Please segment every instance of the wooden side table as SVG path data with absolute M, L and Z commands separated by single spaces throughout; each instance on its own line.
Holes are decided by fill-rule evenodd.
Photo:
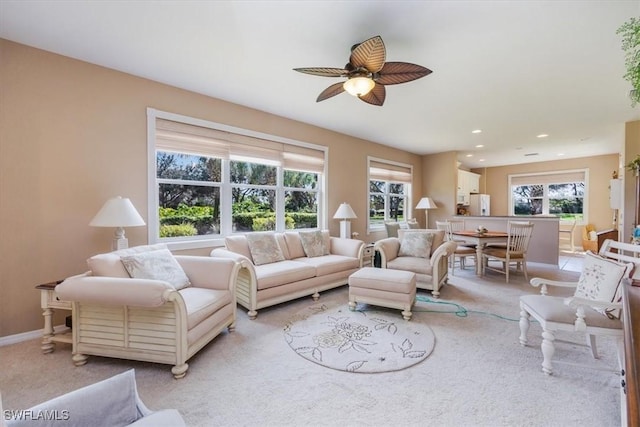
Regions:
M 59 333 L 55 333 L 52 321 L 53 314 L 55 309 L 72 310 L 72 304 L 68 301 L 60 300 L 57 296 L 55 290 L 55 286 L 63 281 L 59 281 L 42 284 L 35 287 L 41 291 L 41 308 L 43 309 L 44 325 L 41 349 L 44 354 L 50 353 L 54 351 L 56 342 L 61 342 L 71 344 L 73 339 L 69 330 Z
M 365 245 L 363 252 L 362 259 L 362 266 L 365 267 L 373 267 L 374 246 L 373 242 Z

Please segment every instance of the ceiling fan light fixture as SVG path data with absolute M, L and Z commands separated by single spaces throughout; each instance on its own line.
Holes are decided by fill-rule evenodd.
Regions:
M 363 96 L 369 93 L 375 86 L 375 82 L 371 78 L 359 76 L 357 77 L 353 77 L 344 82 L 343 87 L 345 91 L 354 96 Z

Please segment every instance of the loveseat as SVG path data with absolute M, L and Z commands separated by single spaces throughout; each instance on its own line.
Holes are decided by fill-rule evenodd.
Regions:
M 361 240 L 330 237 L 328 231 L 288 231 L 283 233 L 259 232 L 225 237 L 225 248 L 215 248 L 210 255 L 216 258 L 229 258 L 241 264 L 237 289 L 237 303 L 248 309 L 249 319 L 256 319 L 258 309 L 310 295 L 317 301 L 319 292 L 347 284 L 349 275 L 361 268 L 364 244 Z
M 451 241 L 445 241 L 445 231 L 433 229 L 407 230 L 399 229 L 397 237 L 390 237 L 376 242 L 373 249 L 379 253 L 381 267 L 391 269 L 414 272 L 416 276 L 416 288 L 431 290 L 435 299 L 439 296 L 441 286 L 447 283 L 448 277 L 448 260 L 455 252 L 457 244 Z
M 188 369 L 186 361 L 225 329 L 231 331 L 235 328 L 236 314 L 235 288 L 240 265 L 232 260 L 205 256 L 173 256 L 164 244 L 137 247 L 94 256 L 88 259 L 89 272 L 66 279 L 56 287 L 56 293 L 62 299 L 72 302 L 72 329 L 73 361 L 78 366 L 85 364 L 89 355 L 94 355 L 169 364 L 173 364 L 172 373 L 176 379 L 184 377 Z

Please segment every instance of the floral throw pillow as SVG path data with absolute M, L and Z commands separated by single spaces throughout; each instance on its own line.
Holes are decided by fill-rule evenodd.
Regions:
M 592 300 L 612 302 L 620 302 L 622 293 L 621 290 L 621 283 L 622 279 L 629 276 L 633 268 L 633 263 L 626 264 L 620 263 L 614 260 L 607 259 L 588 251 L 585 256 L 582 271 L 574 296 Z M 620 310 L 609 310 L 597 309 L 595 310 L 611 318 L 619 318 L 620 314 Z
M 251 255 L 256 266 L 272 263 L 285 260 L 284 256 L 274 234 L 272 233 L 250 233 L 246 235 L 247 241 Z
M 405 232 L 400 245 L 398 256 L 405 256 L 420 257 L 429 259 L 431 254 L 431 248 L 434 236 L 433 233 L 425 232 L 414 231 L 410 232 Z
M 321 230 L 316 231 L 303 231 L 299 232 L 300 238 L 302 243 L 303 249 L 307 257 L 315 257 L 322 256 L 328 254 L 328 249 L 326 243 L 326 239 Z
M 134 254 L 121 257 L 121 261 L 127 271 L 132 278 L 159 280 L 165 281 L 172 285 L 177 291 L 190 285 L 190 282 L 183 269 L 168 249 L 161 249 L 159 250 L 151 251 Z

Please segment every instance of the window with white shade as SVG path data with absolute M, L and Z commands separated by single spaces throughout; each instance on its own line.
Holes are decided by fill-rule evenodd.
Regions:
M 231 234 L 259 231 L 326 227 L 323 192 L 325 171 L 326 148 L 177 115 L 148 109 L 149 187 L 149 242 L 169 242 L 174 248 L 187 248 L 211 246 L 215 240 Z
M 587 221 L 586 216 L 588 170 L 582 170 L 576 170 L 531 174 L 513 175 L 509 176 L 511 215 L 548 215 L 557 216 L 563 220 L 576 220 L 579 224 Z
M 390 161 L 369 157 L 368 162 L 369 183 L 368 194 L 368 230 L 383 230 L 385 221 L 393 221 L 400 222 L 407 221 L 410 217 L 411 211 L 410 200 L 412 177 L 412 166 Z

